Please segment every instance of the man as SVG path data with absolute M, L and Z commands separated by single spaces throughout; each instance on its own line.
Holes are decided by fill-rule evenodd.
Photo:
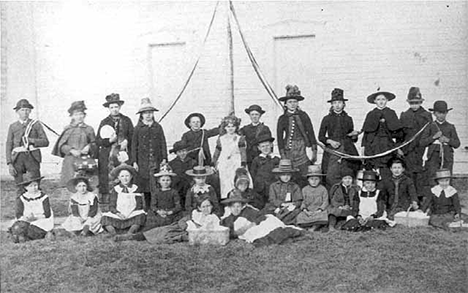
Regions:
M 17 103 L 14 109 L 18 116 L 18 120 L 9 126 L 8 134 L 6 144 L 6 161 L 9 168 L 9 172 L 14 178 L 17 184 L 23 181 L 23 176 L 27 171 L 35 178 L 41 177 L 40 172 L 40 165 L 42 158 L 39 148 L 48 146 L 49 142 L 47 137 L 40 122 L 29 118 L 32 109 L 34 108 L 27 99 L 20 99 Z M 18 187 L 17 192 L 19 196 L 23 192 L 22 187 Z

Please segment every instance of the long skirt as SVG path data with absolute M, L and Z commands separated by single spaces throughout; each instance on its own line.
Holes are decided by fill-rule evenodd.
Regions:
M 71 232 L 75 232 L 82 231 L 85 225 L 89 227 L 89 231 L 93 233 L 93 234 L 97 234 L 103 231 L 101 223 L 101 214 L 99 213 L 94 217 L 88 217 L 84 219 L 83 218 L 71 215 L 66 219 L 62 225 L 63 228 L 67 231 Z
M 328 223 L 328 214 L 326 210 L 324 211 L 319 211 L 309 212 L 301 211 L 297 217 L 296 220 L 296 224 L 302 226 L 323 225 Z
M 146 214 L 142 213 L 143 214 L 139 214 L 127 219 L 119 219 L 115 217 L 107 216 L 110 212 L 103 214 L 102 221 L 102 225 L 105 226 L 112 226 L 117 229 L 125 229 L 130 227 L 134 225 L 138 225 L 140 226 L 144 225 L 144 224 L 146 220 Z

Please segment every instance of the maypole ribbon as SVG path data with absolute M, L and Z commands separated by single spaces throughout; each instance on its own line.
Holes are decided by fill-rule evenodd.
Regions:
M 189 75 L 187 80 L 182 88 L 182 89 L 177 97 L 168 109 L 162 116 L 159 120 L 158 122 L 160 123 L 174 107 L 181 97 L 189 83 L 196 69 L 201 58 L 201 56 L 204 50 L 205 45 L 211 30 L 214 21 L 218 6 L 219 2 L 218 0 L 217 2 L 212 15 L 211 20 L 204 39 L 202 44 L 202 48 L 198 57 Z
M 388 155 L 395 151 L 404 147 L 409 144 L 415 140 L 417 136 L 419 136 L 430 123 L 431 122 L 428 122 L 412 137 L 410 139 L 399 146 L 386 151 L 385 152 L 369 156 L 361 156 L 351 155 L 334 150 L 327 147 L 323 144 L 321 142 L 317 142 L 318 144 L 324 151 L 337 156 L 344 159 L 357 160 L 372 159 Z

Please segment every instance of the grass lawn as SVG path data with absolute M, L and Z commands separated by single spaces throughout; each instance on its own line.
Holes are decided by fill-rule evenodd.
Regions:
M 85 238 L 70 238 L 60 235 L 53 243 L 43 240 L 20 244 L 7 243 L 6 232 L 0 235 L 2 245 L 0 250 L 1 292 L 444 292 L 468 292 L 467 231 L 447 232 L 428 227 L 416 229 L 396 227 L 385 231 L 374 231 L 363 233 L 340 232 L 330 233 L 311 233 L 290 243 L 260 248 L 256 248 L 242 241 L 232 241 L 224 247 L 190 246 L 186 243 L 153 246 L 145 242 L 129 242 L 117 243 L 103 235 Z M 4 198 L 14 189 L 3 189 L 8 186 L 2 185 L 2 220 L 9 218 L 4 204 L 12 201 Z M 66 198 L 55 199 L 53 193 L 52 206 L 66 210 Z M 64 213 L 56 209 L 56 214 Z

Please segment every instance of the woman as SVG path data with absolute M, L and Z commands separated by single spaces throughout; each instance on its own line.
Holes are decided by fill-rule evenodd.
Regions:
M 68 111 L 71 118 L 71 124 L 67 125 L 56 143 L 52 152 L 53 155 L 64 158 L 62 165 L 60 184 L 61 187 L 65 187 L 70 179 L 74 178 L 75 172 L 75 163 L 81 161 L 83 157 L 89 157 L 94 158 L 96 151 L 96 142 L 94 130 L 92 127 L 84 123 L 87 108 L 86 107 L 84 101 L 74 101 Z

